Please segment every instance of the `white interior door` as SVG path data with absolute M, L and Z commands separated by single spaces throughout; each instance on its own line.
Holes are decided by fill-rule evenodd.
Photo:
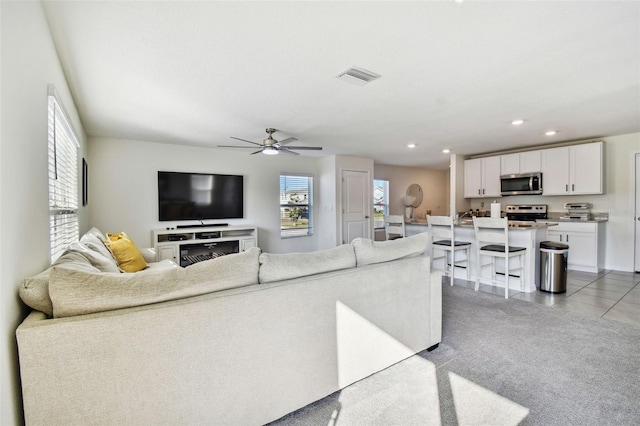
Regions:
M 635 156 L 635 212 L 634 216 L 635 222 L 635 271 L 640 273 L 640 153 L 636 153 Z
M 344 170 L 342 172 L 342 243 L 346 244 L 359 237 L 370 238 L 371 218 L 372 204 L 371 200 L 372 194 L 372 188 L 370 184 L 369 172 Z

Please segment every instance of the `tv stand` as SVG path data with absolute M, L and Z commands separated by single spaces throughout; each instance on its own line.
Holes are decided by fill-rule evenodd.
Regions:
M 183 267 L 202 261 L 229 254 L 241 252 L 258 245 L 257 234 L 257 228 L 250 226 L 228 226 L 224 224 L 209 225 L 179 226 L 174 229 L 159 229 L 153 230 L 153 241 L 157 261 L 168 259 Z

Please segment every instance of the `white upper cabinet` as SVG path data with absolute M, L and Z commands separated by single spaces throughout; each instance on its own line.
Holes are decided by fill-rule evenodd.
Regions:
M 603 142 L 598 142 L 589 144 L 573 146 L 569 153 L 570 156 L 569 161 L 570 182 L 571 186 L 570 190 L 572 194 L 601 194 L 604 192 L 603 181 Z
M 541 172 L 541 153 L 540 149 L 535 151 L 523 152 L 519 153 L 500 155 L 501 165 L 501 175 Z
M 520 156 L 519 152 L 514 154 L 506 154 L 500 156 L 501 162 L 501 175 L 516 174 L 520 174 Z
M 528 173 L 541 172 L 541 151 L 539 150 L 534 151 L 524 152 L 520 153 L 520 157 L 519 161 L 520 167 L 520 173 Z
M 542 157 L 541 161 L 543 177 L 543 195 L 603 194 L 603 142 L 596 142 L 587 144 L 569 146 L 542 150 Z
M 465 198 L 479 198 L 492 197 L 490 198 L 500 197 L 500 186 L 501 160 L 500 156 L 496 156 L 467 160 L 464 161 L 464 194 Z

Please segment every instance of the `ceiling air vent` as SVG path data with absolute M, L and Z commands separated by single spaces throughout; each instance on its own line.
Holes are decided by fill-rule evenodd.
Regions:
M 380 75 L 364 69 L 357 67 L 352 67 L 340 73 L 337 77 L 342 80 L 353 84 L 360 85 L 364 85 L 368 83 L 381 77 Z

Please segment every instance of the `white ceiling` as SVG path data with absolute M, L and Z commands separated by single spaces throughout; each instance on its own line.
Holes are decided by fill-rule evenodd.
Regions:
M 302 155 L 352 155 L 373 158 L 376 163 L 415 166 L 446 167 L 448 157 L 440 152 L 444 147 L 465 155 L 558 142 L 640 132 L 640 1 L 541 2 L 485 2 L 468 0 L 464 2 L 217 2 L 45 1 L 45 9 L 67 78 L 88 135 L 212 147 L 244 143 L 229 139 L 233 136 L 258 142 L 266 137 L 265 127 L 280 129 L 275 138 L 298 137 L 297 145 L 322 146 L 325 150 Z M 365 86 L 350 85 L 334 77 L 352 65 L 381 74 L 382 78 Z M 517 128 L 509 122 L 522 117 L 526 122 Z M 559 131 L 553 138 L 543 134 L 550 128 Z M 410 142 L 418 145 L 412 150 L 405 146 Z

